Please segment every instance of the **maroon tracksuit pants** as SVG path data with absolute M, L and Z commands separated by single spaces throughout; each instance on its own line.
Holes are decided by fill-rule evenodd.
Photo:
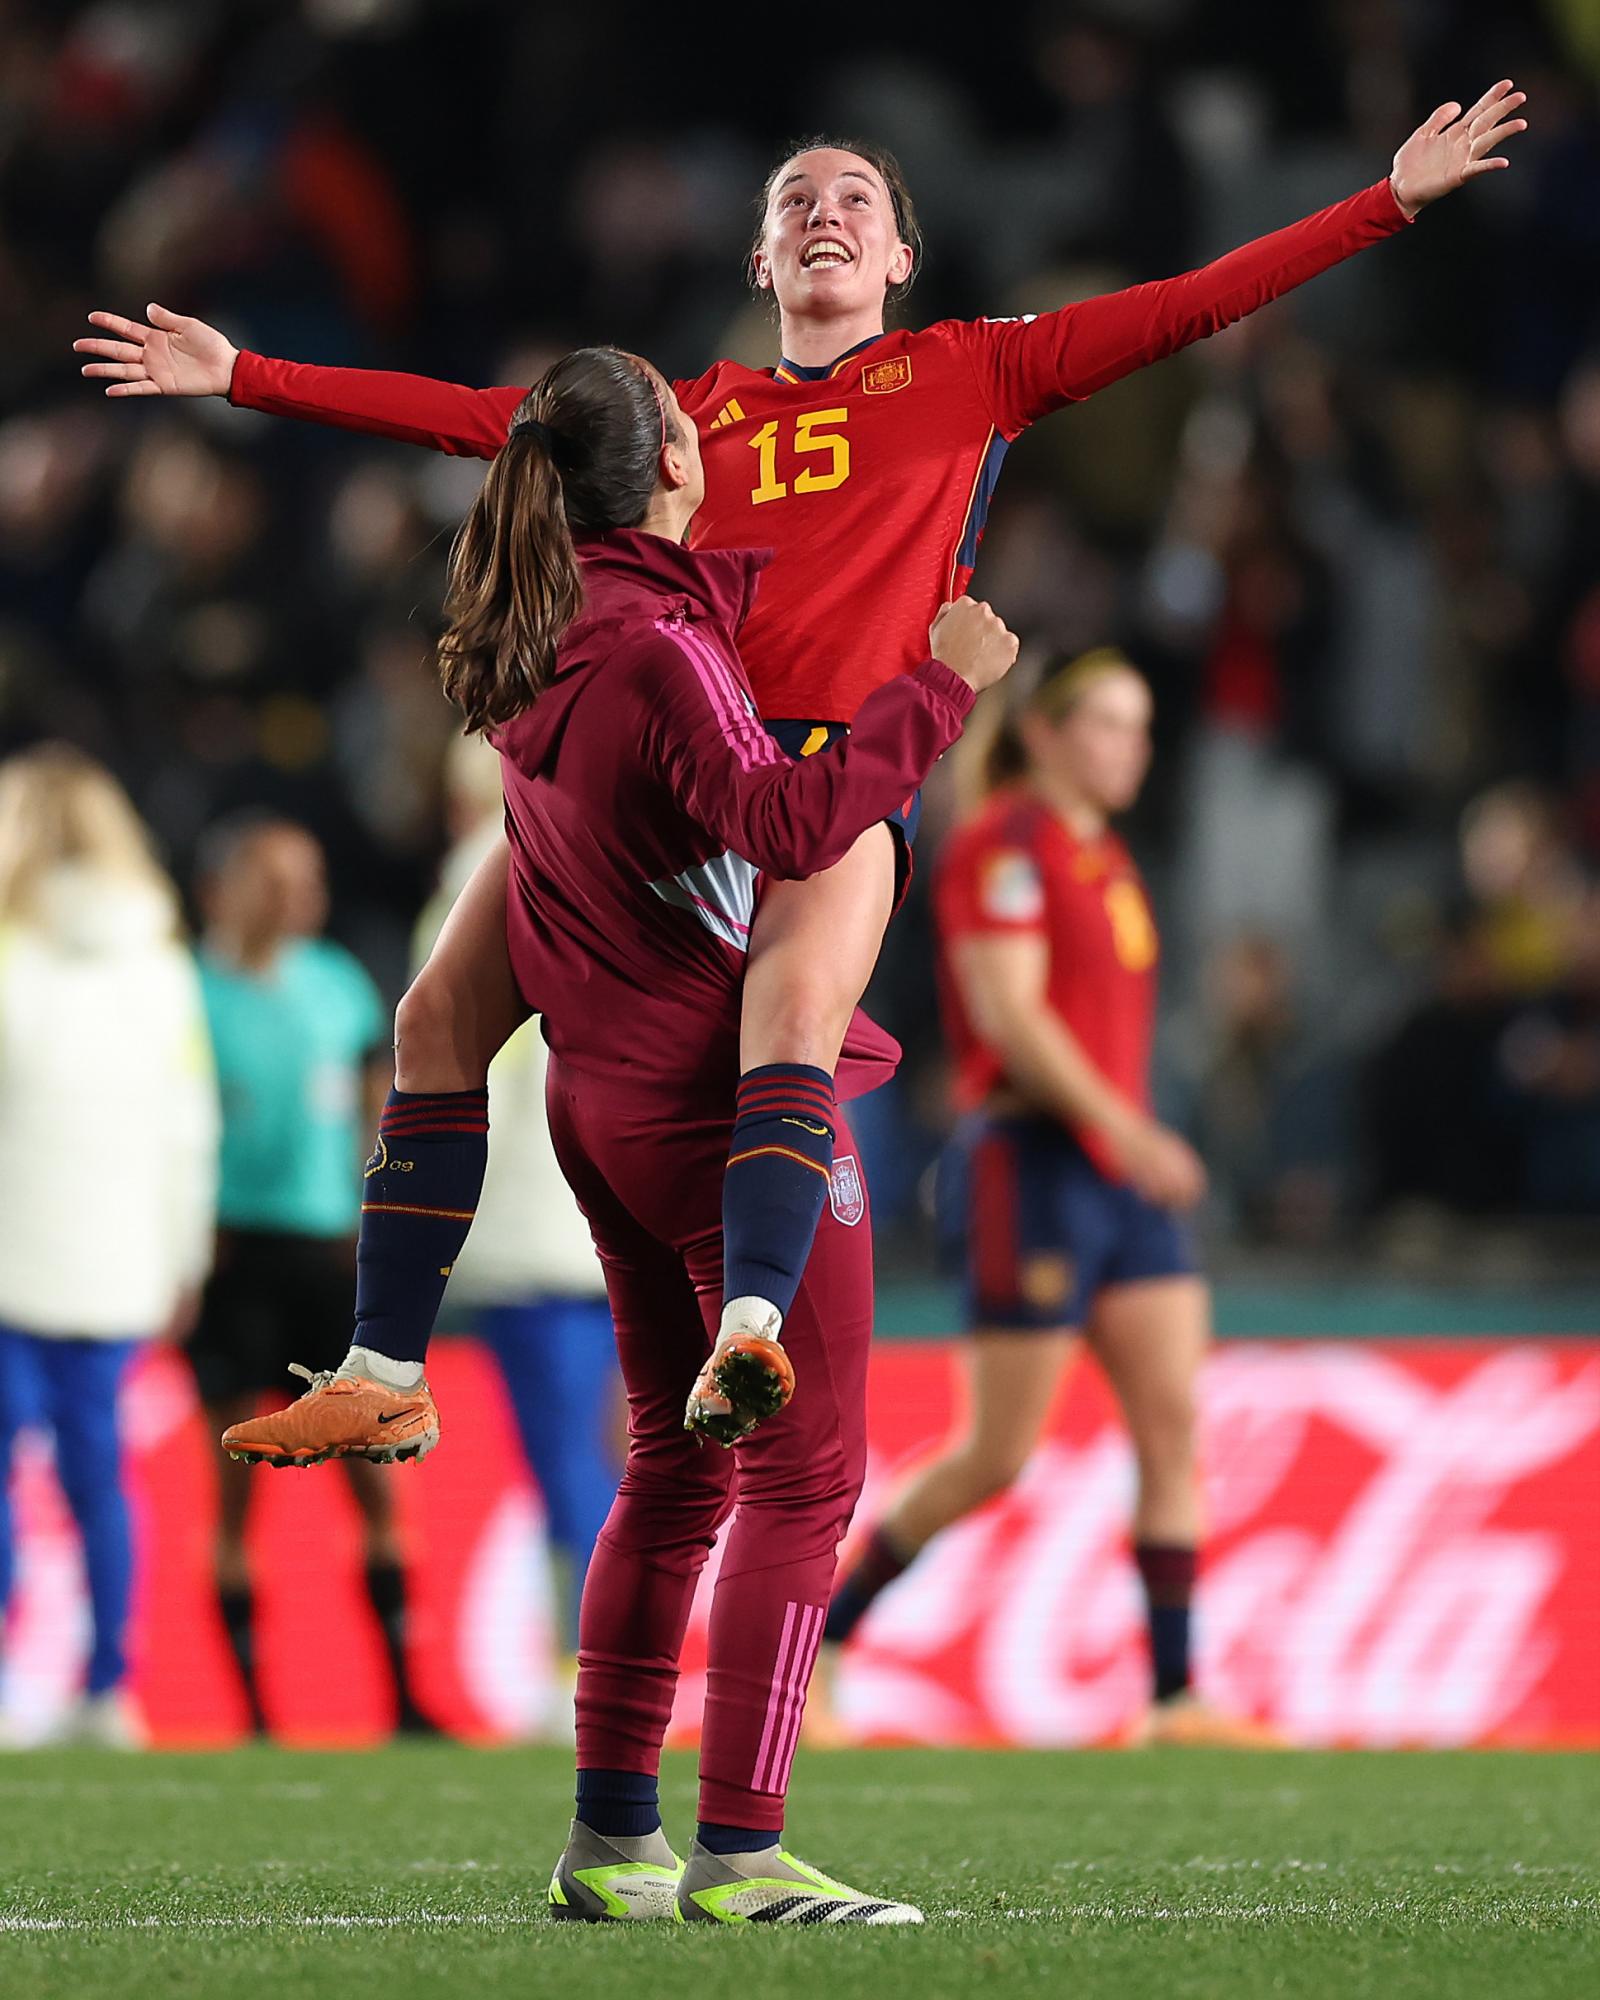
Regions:
M 731 1132 L 731 1114 L 683 1113 L 659 1093 L 620 1086 L 552 1059 L 547 1090 L 552 1135 L 562 1169 L 586 1214 L 603 1264 L 629 1406 L 629 1449 L 619 1491 L 589 1566 L 581 1604 L 577 1721 L 578 1767 L 655 1773 L 671 1711 L 695 1584 L 722 1522 L 733 1514 L 713 1597 L 700 1766 L 701 1820 L 777 1830 L 842 1537 L 859 1495 L 865 1464 L 865 1384 L 873 1301 L 870 1222 L 858 1160 L 852 1201 L 829 1203 L 783 1336 L 798 1379 L 791 1405 L 731 1451 L 683 1430 L 685 1401 L 721 1318 L 721 1187 Z M 841 1118 L 835 1160 L 855 1155 Z

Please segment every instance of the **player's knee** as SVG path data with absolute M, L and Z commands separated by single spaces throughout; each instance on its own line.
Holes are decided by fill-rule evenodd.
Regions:
M 620 1503 L 639 1516 L 673 1522 L 693 1534 L 709 1522 L 713 1534 L 729 1501 L 733 1465 L 732 1454 L 706 1451 L 685 1434 L 664 1439 L 635 1438 L 630 1441 L 617 1496 Z
M 970 1505 L 978 1506 L 1003 1495 L 1013 1486 L 1024 1468 L 1028 1454 L 1026 1448 L 1009 1440 L 999 1440 L 980 1445 L 967 1454 L 964 1467 Z
M 787 968 L 784 981 L 748 998 L 743 1040 L 752 1065 L 771 1061 L 809 1062 L 826 1069 L 834 1066 L 854 1009 L 856 994 L 844 990 L 833 968 L 825 963 L 811 963 L 802 968 Z
M 454 1027 L 453 1010 L 441 983 L 423 970 L 403 995 L 395 1013 L 394 1030 L 397 1075 L 404 1074 L 409 1080 L 441 1067 L 451 1052 Z
M 1174 1391 L 1143 1403 L 1131 1425 L 1136 1454 L 1143 1466 L 1169 1470 L 1187 1470 L 1195 1462 L 1197 1411 L 1193 1396 L 1185 1391 Z

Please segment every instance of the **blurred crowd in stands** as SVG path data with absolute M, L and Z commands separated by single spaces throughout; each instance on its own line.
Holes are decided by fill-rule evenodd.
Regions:
M 328 851 L 336 930 L 392 997 L 445 844 L 444 769 L 453 730 L 428 662 L 445 550 L 482 467 L 196 403 L 106 402 L 78 377 L 69 344 L 92 306 L 138 313 L 154 298 L 265 352 L 488 381 L 525 381 L 567 344 L 610 338 L 685 376 L 720 354 L 772 361 L 777 331 L 741 281 L 761 175 L 788 139 L 823 129 L 870 135 L 898 151 L 924 217 L 928 264 L 906 309 L 918 319 L 1030 311 L 1184 268 L 1381 177 L 1396 144 L 1434 103 L 1512 74 L 1531 99 L 1515 167 L 1220 338 L 1036 429 L 1009 457 L 975 584 L 1041 652 L 1119 641 L 1148 670 L 1159 699 L 1160 761 L 1133 833 L 1169 941 L 1162 1054 L 1166 1107 L 1213 1164 L 1226 1231 L 1243 1243 L 1331 1246 L 1374 1215 L 1583 1214 L 1600 1200 L 1600 28 L 1581 0 L 1348 0 L 1285 10 L 1258 0 L 1113 0 L 992 10 L 950 38 L 938 10 L 870 10 L 822 33 L 733 12 L 529 7 L 506 0 L 103 0 L 84 6 L 0 0 L 0 752 L 63 737 L 102 757 L 126 783 L 180 877 L 210 820 L 258 804 L 310 826 Z M 905 1072 L 864 1117 L 883 1218 L 912 1228 L 945 1113 L 923 902 L 894 928 L 872 1001 L 909 1050 Z M 918 862 L 924 886 L 961 774 L 940 773 Z

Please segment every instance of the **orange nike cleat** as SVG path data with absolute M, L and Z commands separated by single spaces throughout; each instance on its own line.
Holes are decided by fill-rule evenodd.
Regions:
M 787 1405 L 795 1390 L 794 1367 L 779 1340 L 749 1331 L 721 1335 L 690 1392 L 685 1415 L 685 1428 L 730 1447 L 753 1432 L 758 1426 Z
M 391 1389 L 365 1376 L 318 1372 L 291 1363 L 291 1371 L 306 1378 L 311 1386 L 298 1400 L 269 1415 L 233 1425 L 222 1435 L 222 1448 L 237 1460 L 280 1466 L 310 1466 L 331 1458 L 360 1457 L 379 1464 L 422 1459 L 440 1440 L 438 1409 L 425 1380 L 408 1390 Z
M 1190 1691 L 1152 1705 L 1129 1732 L 1128 1747 L 1188 1747 L 1273 1750 L 1291 1747 L 1285 1737 L 1267 1724 L 1229 1714 L 1214 1707 Z

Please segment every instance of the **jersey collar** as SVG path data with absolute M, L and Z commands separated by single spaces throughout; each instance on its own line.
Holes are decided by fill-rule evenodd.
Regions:
M 838 374 L 846 364 L 868 347 L 884 337 L 883 332 L 869 337 L 847 350 L 828 364 L 814 367 L 805 367 L 782 358 L 774 370 L 773 380 L 782 383 L 814 382 L 829 379 Z

